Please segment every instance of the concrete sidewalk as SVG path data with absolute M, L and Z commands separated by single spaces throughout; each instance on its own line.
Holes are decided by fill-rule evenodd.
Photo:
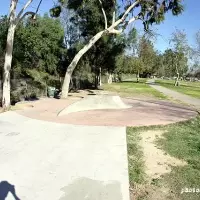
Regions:
M 18 198 L 22 200 L 116 200 L 129 200 L 128 162 L 127 161 L 126 130 L 125 127 L 92 127 L 62 124 L 31 119 L 20 115 L 14 112 L 7 112 L 0 115 L 0 195 L 0 200 L 13 200 Z M 15 185 L 15 195 L 12 185 Z M 5 192 L 9 192 L 6 199 Z
M 150 83 L 150 86 L 162 93 L 165 94 L 165 95 L 181 101 L 184 103 L 188 104 L 195 107 L 195 108 L 200 109 L 200 99 L 194 98 L 184 94 L 180 93 L 164 87 L 163 86 L 155 85 L 151 85 Z

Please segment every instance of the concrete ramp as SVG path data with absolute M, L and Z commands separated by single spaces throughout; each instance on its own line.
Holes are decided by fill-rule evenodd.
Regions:
M 122 109 L 131 108 L 131 106 L 124 103 L 119 96 L 101 95 L 96 95 L 92 96 L 89 96 L 77 102 L 76 102 L 62 110 L 58 115 L 58 116 L 62 116 L 67 114 L 76 112 L 92 110 L 105 109 Z

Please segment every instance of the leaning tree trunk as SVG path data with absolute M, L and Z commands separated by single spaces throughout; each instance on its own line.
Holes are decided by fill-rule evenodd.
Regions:
M 4 109 L 8 109 L 10 106 L 10 73 L 12 61 L 12 57 L 13 47 L 14 37 L 16 25 L 15 25 L 13 17 L 14 19 L 13 13 L 12 12 L 10 18 L 10 23 L 7 36 L 6 52 L 5 55 L 4 69 L 3 74 L 3 92 L 2 101 L 2 105 Z
M 62 93 L 61 97 L 63 98 L 67 98 L 68 96 L 69 89 L 70 79 L 75 68 L 78 62 L 83 55 L 98 41 L 103 35 L 106 30 L 105 30 L 103 31 L 102 31 L 98 33 L 92 38 L 90 39 L 89 43 L 82 48 L 76 55 L 69 66 L 68 66 L 65 76 L 62 88 Z

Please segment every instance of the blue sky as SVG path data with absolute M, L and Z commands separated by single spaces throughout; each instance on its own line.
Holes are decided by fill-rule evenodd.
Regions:
M 187 33 L 189 44 L 194 45 L 195 45 L 194 39 L 196 31 L 200 30 L 200 1 L 198 0 L 183 0 L 185 8 L 185 10 L 183 14 L 176 17 L 172 16 L 170 13 L 166 15 L 166 19 L 162 24 L 154 26 L 154 30 L 160 35 L 155 42 L 155 46 L 158 50 L 163 51 L 169 46 L 168 41 L 171 36 L 172 32 L 174 32 L 176 28 L 183 30 Z M 40 8 L 40 13 L 48 12 L 50 8 L 54 5 L 55 0 L 43 0 L 43 2 Z M 8 14 L 10 0 L 1 0 L 0 13 L 0 15 L 3 15 Z M 28 10 L 35 10 L 35 6 L 36 8 L 39 1 L 40 0 L 34 0 L 31 6 Z M 25 0 L 19 0 L 19 8 L 27 1 Z M 139 29 L 143 28 L 139 25 Z

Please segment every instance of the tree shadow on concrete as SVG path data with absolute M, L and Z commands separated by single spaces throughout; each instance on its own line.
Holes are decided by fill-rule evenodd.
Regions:
M 112 200 L 110 199 L 117 200 L 123 200 L 121 192 L 120 183 L 116 181 L 113 181 L 108 184 L 104 184 L 104 182 L 96 180 L 88 179 L 90 178 L 83 178 L 85 177 L 77 179 L 74 182 L 67 186 L 61 189 L 65 194 L 58 200 L 82 200 L 80 199 L 89 200 Z
M 0 184 L 0 200 L 6 200 L 6 196 L 7 197 L 9 192 L 12 194 L 15 200 L 20 200 L 20 199 L 17 195 L 15 190 L 15 186 L 6 181 L 1 181 Z

